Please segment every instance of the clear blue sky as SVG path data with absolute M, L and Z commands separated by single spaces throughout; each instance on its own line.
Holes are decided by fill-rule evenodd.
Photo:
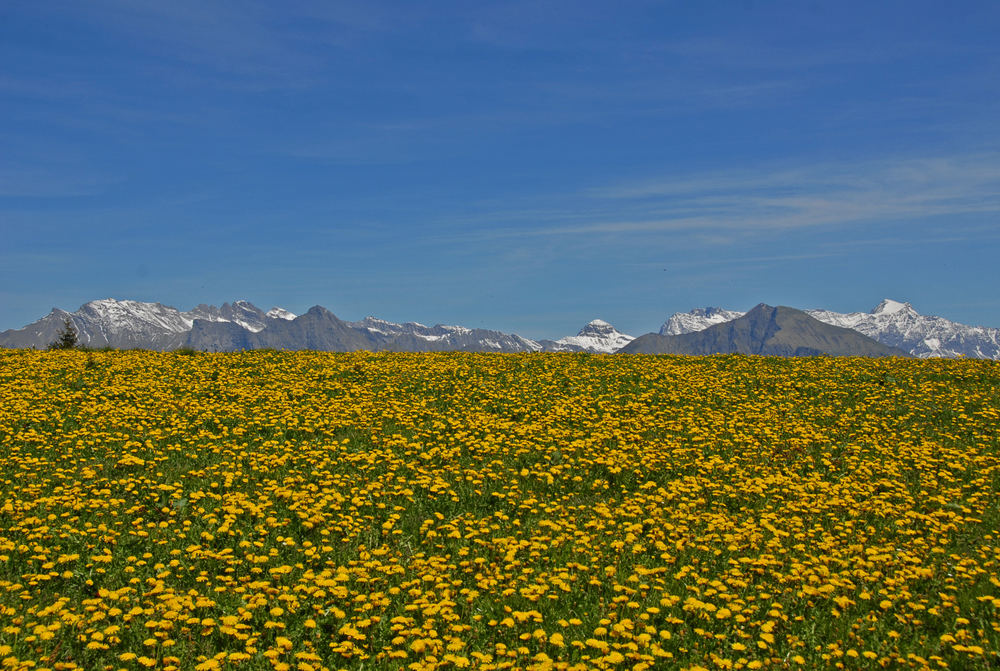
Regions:
M 744 310 L 759 302 L 850 311 L 871 309 L 883 296 L 911 302 L 920 312 L 1000 327 L 1000 2 L 851 2 L 303 2 L 179 0 L 5 0 L 0 15 L 0 329 L 19 327 L 58 307 L 72 310 L 88 300 L 110 297 L 158 301 L 183 309 L 240 298 L 299 312 L 320 303 L 347 320 L 365 316 L 490 327 L 534 337 L 564 337 L 597 316 L 634 335 L 655 330 L 670 313 L 708 304 Z

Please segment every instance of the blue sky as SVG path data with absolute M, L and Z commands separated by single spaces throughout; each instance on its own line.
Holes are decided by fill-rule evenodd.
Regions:
M 381 3 L 151 0 L 9 1 L 0 7 L 0 329 L 19 327 L 49 312 L 105 297 L 158 301 L 181 308 L 246 298 L 266 309 L 276 304 L 300 313 L 319 303 L 346 320 L 365 316 L 496 328 L 533 337 L 564 337 L 597 316 L 634 335 L 655 330 L 671 313 L 706 304 L 744 310 L 759 302 L 850 311 L 870 309 L 885 296 L 910 302 L 922 313 L 1000 327 L 1000 4 L 993 2 L 477 2 Z

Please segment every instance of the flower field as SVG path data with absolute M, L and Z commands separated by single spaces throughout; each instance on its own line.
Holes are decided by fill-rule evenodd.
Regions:
M 7 669 L 520 669 L 999 668 L 1000 664 L 1000 367 L 995 361 L 562 355 L 64 352 L 0 351 L 0 668 Z

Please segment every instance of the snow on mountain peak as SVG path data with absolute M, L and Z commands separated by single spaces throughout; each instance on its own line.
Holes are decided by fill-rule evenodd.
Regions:
M 594 319 L 585 325 L 577 334 L 579 336 L 584 336 L 588 335 L 595 336 L 605 336 L 618 333 L 614 326 L 607 322 L 599 319 Z
M 594 319 L 582 328 L 576 336 L 570 336 L 559 339 L 556 343 L 564 345 L 574 345 L 593 352 L 606 353 L 614 352 L 634 340 L 633 336 L 620 333 L 609 323 L 600 319 Z
M 255 333 L 264 328 L 263 313 L 249 301 L 237 300 L 220 308 L 208 305 L 200 305 L 190 311 L 182 312 L 176 308 L 158 303 L 108 298 L 88 302 L 81 307 L 77 314 L 88 319 L 97 331 L 116 337 L 126 334 L 136 338 L 148 337 L 152 334 L 181 334 L 191 330 L 195 320 L 200 319 L 213 322 L 233 322 Z M 289 317 L 282 318 L 294 318 L 293 314 L 284 311 Z
M 691 314 L 705 317 L 728 316 L 732 311 L 717 307 L 712 306 L 708 306 L 704 308 L 696 308 L 691 311 Z
M 743 316 L 743 312 L 714 307 L 707 307 L 703 308 L 697 308 L 685 313 L 674 313 L 662 326 L 659 332 L 662 335 L 676 335 L 703 330 L 711 326 L 733 320 Z
M 273 319 L 293 320 L 298 316 L 293 313 L 281 307 L 273 307 L 265 313 L 266 317 Z
M 856 313 L 842 314 L 820 310 L 806 311 L 820 321 L 851 328 L 884 344 L 901 348 L 914 356 L 922 358 L 967 356 L 982 358 L 1000 359 L 1000 329 L 965 325 L 941 317 L 921 315 L 908 303 L 885 299 L 869 313 Z
M 915 313 L 910 303 L 901 302 L 886 298 L 882 301 L 870 313 L 874 315 L 891 315 L 906 310 L 908 310 Z
M 181 333 L 189 327 L 180 312 L 175 308 L 156 303 L 109 298 L 87 302 L 77 312 L 90 321 L 101 325 L 98 329 L 113 333 L 142 333 L 151 328 L 172 333 Z

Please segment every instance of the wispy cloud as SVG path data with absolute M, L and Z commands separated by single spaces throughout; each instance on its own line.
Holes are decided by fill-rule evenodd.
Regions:
M 721 172 L 671 178 L 637 180 L 588 191 L 577 210 L 587 214 L 575 223 L 554 222 L 510 231 L 533 236 L 688 231 L 767 231 L 919 220 L 933 217 L 1000 213 L 1000 153 L 948 157 L 904 158 L 856 163 L 830 163 L 781 168 Z M 605 216 L 613 210 L 618 216 Z

